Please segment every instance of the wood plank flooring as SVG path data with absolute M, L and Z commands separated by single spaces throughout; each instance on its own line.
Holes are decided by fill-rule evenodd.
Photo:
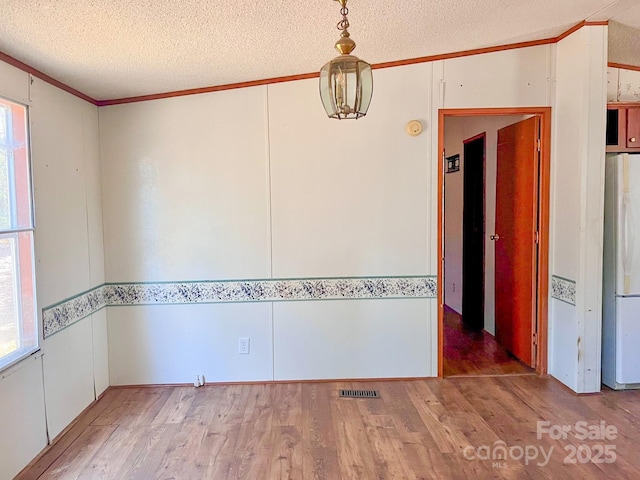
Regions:
M 595 479 L 640 479 L 640 391 L 615 392 L 610 390 L 591 396 L 576 396 L 552 378 L 532 376 L 478 377 L 379 382 L 338 382 L 181 387 L 111 388 L 58 442 L 18 478 L 22 480 L 83 479 L 240 479 L 367 480 L 404 479 L 557 479 L 566 478 Z M 337 396 L 339 388 L 379 389 L 382 399 L 342 399 Z M 581 439 L 581 421 L 595 427 L 609 426 L 609 438 Z M 538 421 L 546 421 L 554 436 L 536 429 Z M 570 428 L 565 437 L 556 434 L 564 428 Z M 610 429 L 618 429 L 614 439 Z
M 444 334 L 443 371 L 445 377 L 457 375 L 493 375 L 516 374 L 535 374 L 534 370 L 521 362 L 500 346 L 494 337 L 485 331 L 476 332 L 467 330 L 463 325 L 461 315 L 445 305 L 444 316 Z

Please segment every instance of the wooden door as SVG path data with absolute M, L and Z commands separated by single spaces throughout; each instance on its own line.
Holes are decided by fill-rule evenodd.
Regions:
M 540 128 L 539 117 L 535 116 L 498 131 L 495 247 L 496 269 L 495 275 L 496 339 L 502 346 L 529 366 L 534 366 L 535 361 L 534 334 L 536 330 L 536 300 L 537 270 L 536 237 L 538 221 L 538 169 Z

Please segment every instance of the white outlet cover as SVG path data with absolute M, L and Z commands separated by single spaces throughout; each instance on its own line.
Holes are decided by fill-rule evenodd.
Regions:
M 238 354 L 248 355 L 250 352 L 250 338 L 246 337 L 243 337 L 238 339 Z

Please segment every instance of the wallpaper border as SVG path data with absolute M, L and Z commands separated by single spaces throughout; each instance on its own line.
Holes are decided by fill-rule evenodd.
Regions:
M 576 305 L 576 281 L 556 275 L 552 275 L 551 282 L 551 297 L 574 306 Z
M 300 278 L 230 280 L 139 282 L 107 283 L 42 309 L 44 339 L 106 307 L 115 306 L 196 304 L 256 302 L 305 301 L 325 300 L 437 298 L 437 276 L 373 276 L 368 277 Z

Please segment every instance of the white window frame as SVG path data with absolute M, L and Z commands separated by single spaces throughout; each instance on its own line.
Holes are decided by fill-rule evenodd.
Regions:
M 10 206 L 9 216 L 12 220 L 8 229 L 0 226 L 0 238 L 14 238 L 13 266 L 14 278 L 14 289 L 19 343 L 23 342 L 25 325 L 23 311 L 21 270 L 18 259 L 19 252 L 18 241 L 21 234 L 30 233 L 30 250 L 32 286 L 33 290 L 33 328 L 34 334 L 33 345 L 29 347 L 19 346 L 17 350 L 0 357 L 0 373 L 24 359 L 34 354 L 40 350 L 42 338 L 38 315 L 36 288 L 34 243 L 35 229 L 34 202 L 30 136 L 29 105 L 4 97 L 0 96 L 0 100 L 24 108 L 25 120 L 26 165 L 27 171 L 29 214 L 29 226 L 18 225 L 17 214 L 17 206 L 14 201 Z M 8 178 L 8 194 L 12 199 L 16 188 L 16 179 L 13 160 L 16 147 L 12 142 L 14 134 L 13 125 L 13 116 L 10 109 L 0 104 L 0 114 L 6 118 L 6 139 L 0 138 L 0 148 L 6 151 Z

